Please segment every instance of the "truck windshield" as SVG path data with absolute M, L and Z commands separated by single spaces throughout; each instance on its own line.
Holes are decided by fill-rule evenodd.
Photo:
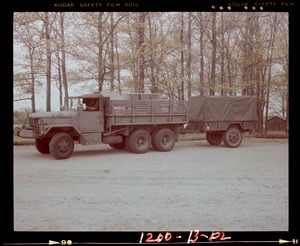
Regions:
M 65 108 L 71 110 L 77 110 L 78 106 L 79 105 L 81 104 L 82 106 L 82 98 L 76 97 L 68 97 L 66 101 L 67 105 L 65 105 Z

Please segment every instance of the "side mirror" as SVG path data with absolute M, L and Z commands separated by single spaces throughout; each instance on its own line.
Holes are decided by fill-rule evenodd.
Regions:
M 86 104 L 84 103 L 82 104 L 78 104 L 78 109 L 81 110 L 86 110 Z

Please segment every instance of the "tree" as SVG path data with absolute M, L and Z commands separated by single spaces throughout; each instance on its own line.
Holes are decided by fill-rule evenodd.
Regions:
M 144 93 L 144 86 L 145 72 L 144 68 L 145 64 L 145 39 L 145 18 L 147 13 L 143 12 L 140 12 L 139 14 L 138 23 L 137 28 L 138 26 L 138 71 L 139 69 L 138 76 L 138 85 L 137 92 L 142 93 Z
M 216 29 L 216 18 L 217 14 L 216 12 L 212 12 L 212 27 L 211 40 L 210 40 L 212 48 L 211 61 L 211 73 L 209 87 L 209 95 L 214 95 L 215 93 L 216 74 L 216 62 L 217 48 Z
M 45 40 L 46 58 L 46 111 L 51 111 L 51 57 L 52 53 L 51 48 L 51 41 L 50 37 L 52 30 L 52 25 L 55 20 L 55 14 L 52 20 L 49 19 L 49 15 L 48 11 L 43 13 L 38 13 L 38 15 L 43 23 L 43 34 L 42 34 Z
M 59 90 L 59 96 L 60 106 L 61 110 L 65 105 L 68 109 L 68 104 L 67 106 L 68 101 L 67 100 L 64 102 L 63 98 L 69 96 L 68 89 L 67 75 L 66 64 L 66 56 L 65 33 L 65 17 L 66 13 L 62 12 L 58 13 L 57 27 L 53 26 L 53 32 L 54 34 L 53 41 L 55 41 L 53 45 L 55 47 L 53 52 L 56 58 L 57 66 L 56 64 L 57 72 L 58 74 L 56 79 L 57 81 L 57 86 Z M 54 65 L 54 61 L 53 60 L 52 65 Z M 55 78 L 53 75 L 51 77 Z
M 205 92 L 205 85 L 204 81 L 205 75 L 205 53 L 204 53 L 206 41 L 205 36 L 209 18 L 205 18 L 206 13 L 200 12 L 196 12 L 198 13 L 192 13 L 192 15 L 193 19 L 196 24 L 197 31 L 198 31 L 194 38 L 195 38 L 196 42 L 198 42 L 199 53 L 198 58 L 199 56 L 199 70 L 193 72 L 198 72 L 199 76 L 199 85 L 198 83 L 199 90 L 199 94 L 204 96 Z
M 35 24 L 38 20 L 37 15 L 33 14 L 25 15 L 20 14 L 22 13 L 14 13 L 14 35 L 15 49 L 22 49 L 22 46 L 24 46 L 27 53 L 24 58 L 19 63 L 15 63 L 14 76 L 14 84 L 15 90 L 20 90 L 20 96 L 14 99 L 15 101 L 26 100 L 31 100 L 31 104 L 32 112 L 36 112 L 36 104 L 35 100 L 36 86 L 40 87 L 42 85 L 37 78 L 41 73 L 42 53 L 42 36 L 38 26 Z
M 72 13 L 25 13 L 14 13 L 14 46 L 19 52 L 14 51 L 14 78 L 15 100 L 31 100 L 33 112 L 35 109 L 35 95 L 40 88 L 46 87 L 45 99 L 48 112 L 51 108 L 51 100 L 55 95 L 51 95 L 51 81 L 57 81 L 61 104 L 63 104 L 63 95 L 69 96 L 71 86 L 90 91 L 116 91 L 120 94 L 126 92 L 141 92 L 164 93 L 170 100 L 185 100 L 188 95 L 256 95 L 259 121 L 259 131 L 263 131 L 264 121 L 271 112 L 278 112 L 284 115 L 288 115 L 288 18 L 287 13 L 260 13 L 248 12 L 244 13 L 166 12 L 142 12 L 110 13 L 102 12 Z
M 191 72 L 192 66 L 191 68 L 192 60 L 192 14 L 190 13 L 188 13 L 188 28 L 187 45 L 187 82 L 187 91 L 188 97 L 190 97 L 192 93 L 192 70 Z

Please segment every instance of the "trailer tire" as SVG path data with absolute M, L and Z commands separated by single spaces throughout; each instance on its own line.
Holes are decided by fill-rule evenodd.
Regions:
M 50 142 L 49 146 L 50 152 L 53 157 L 57 159 L 65 159 L 69 157 L 73 152 L 74 148 L 74 142 L 72 137 L 67 133 L 56 133 L 58 134 L 54 135 Z
M 128 148 L 131 152 L 136 153 L 138 154 L 147 152 L 150 148 L 151 144 L 151 137 L 149 133 L 145 130 L 141 129 L 140 129 L 133 131 L 126 139 L 126 144 Z
M 166 152 L 172 150 L 175 144 L 176 140 L 176 138 L 174 133 L 172 130 L 165 128 L 163 128 L 154 133 L 152 137 L 154 139 L 152 140 L 153 146 L 154 148 L 159 151 Z
M 38 152 L 40 152 L 42 154 L 48 154 L 50 153 L 49 146 L 49 142 L 44 141 L 38 138 L 35 138 L 35 146 Z
M 236 148 L 237 147 L 241 144 L 242 140 L 242 135 L 241 131 L 237 128 L 229 128 L 224 134 L 223 141 L 226 147 L 232 148 Z
M 220 131 L 209 131 L 211 132 L 206 132 L 206 138 L 208 143 L 212 145 L 217 145 L 221 144 L 222 140 L 223 142 L 223 137 L 224 133 Z

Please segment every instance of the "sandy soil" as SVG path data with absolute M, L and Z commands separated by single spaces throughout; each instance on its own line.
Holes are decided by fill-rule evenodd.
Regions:
M 71 157 L 65 160 L 55 160 L 52 156 L 39 154 L 32 145 L 22 146 L 14 146 L 14 226 L 16 231 L 155 231 L 159 230 L 178 231 L 200 230 L 211 231 L 288 231 L 288 140 L 244 139 L 242 145 L 234 150 L 223 146 L 211 146 L 205 141 L 182 141 L 176 144 L 172 151 L 164 153 L 151 150 L 144 154 L 135 154 L 122 150 L 115 150 L 106 145 L 83 146 L 77 145 Z

